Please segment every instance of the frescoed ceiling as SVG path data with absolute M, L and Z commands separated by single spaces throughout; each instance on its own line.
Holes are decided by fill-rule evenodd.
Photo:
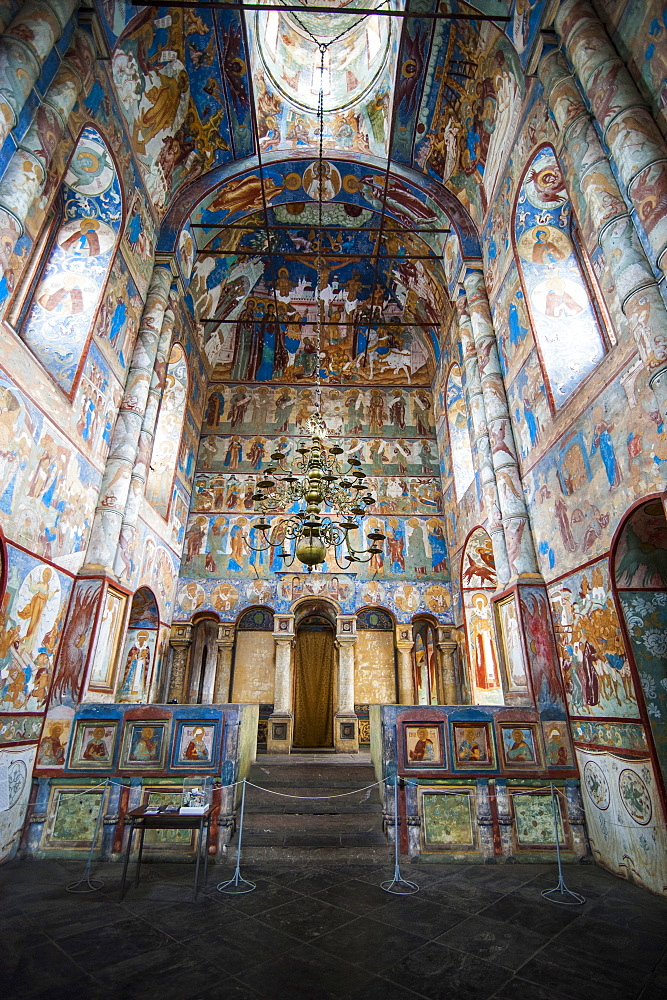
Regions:
M 232 336 L 249 298 L 257 310 L 273 308 L 286 324 L 290 306 L 302 324 L 314 324 L 313 303 L 332 314 L 347 356 L 341 377 L 352 376 L 360 357 L 368 368 L 372 353 L 388 379 L 402 379 L 408 354 L 407 379 L 430 381 L 450 307 L 443 290 L 456 281 L 461 257 L 479 256 L 477 237 L 515 133 L 525 88 L 525 71 L 548 0 L 481 0 L 475 5 L 447 0 L 269 0 L 258 11 L 208 2 L 200 6 L 175 0 L 171 6 L 136 7 L 113 0 L 98 0 L 111 52 L 111 74 L 134 153 L 157 217 L 163 219 L 159 248 L 177 250 L 197 318 L 208 332 L 210 360 L 226 372 Z M 355 330 L 346 321 L 355 313 Z

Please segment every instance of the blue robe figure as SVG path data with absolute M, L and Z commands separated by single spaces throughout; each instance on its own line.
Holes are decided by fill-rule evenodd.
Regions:
M 109 327 L 109 341 L 114 348 L 116 348 L 116 342 L 125 326 L 127 315 L 127 310 L 126 303 L 121 299 L 119 299 L 114 310 Z
M 446 571 L 447 567 L 447 545 L 442 526 L 438 525 L 437 527 L 429 529 L 428 535 L 428 539 L 431 550 L 431 567 L 433 573 L 442 573 Z
M 512 346 L 516 347 L 522 342 L 528 333 L 528 329 L 522 325 L 520 321 L 518 308 L 515 302 L 511 302 L 509 309 L 509 341 Z M 523 296 L 519 292 L 516 297 Z

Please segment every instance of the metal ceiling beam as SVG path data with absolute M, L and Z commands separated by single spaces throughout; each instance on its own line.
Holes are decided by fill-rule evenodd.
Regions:
M 372 253 L 345 253 L 338 251 L 276 251 L 257 249 L 255 250 L 245 250 L 217 251 L 208 253 L 208 257 L 216 257 L 223 258 L 228 256 L 247 257 L 276 257 L 286 260 L 309 258 L 319 259 L 333 256 L 342 258 L 346 260 L 353 260 L 375 259 L 391 261 L 426 260 L 440 262 L 441 258 L 438 254 L 424 255 L 393 255 Z
M 363 233 L 377 233 L 381 231 L 379 227 L 359 227 L 340 225 L 321 225 L 303 223 L 299 225 L 294 225 L 271 223 L 272 230 L 282 230 L 295 232 L 307 229 L 311 230 L 316 229 L 323 231 Z M 257 226 L 242 223 L 230 224 L 221 222 L 208 224 L 196 223 L 190 223 L 190 228 L 207 230 L 220 229 L 243 230 L 249 232 L 256 232 Z M 448 234 L 452 232 L 451 228 L 427 228 L 392 230 L 385 227 L 382 231 L 388 235 L 441 234 Z
M 382 16 L 402 19 L 409 18 L 425 20 L 459 20 L 469 22 L 473 21 L 499 23 L 508 23 L 512 21 L 511 17 L 503 15 L 485 15 L 481 13 L 422 12 L 365 8 L 338 8 L 300 4 L 283 4 L 277 5 L 261 3 L 219 3 L 208 0 L 173 0 L 161 3 L 156 0 L 147 3 L 140 0 L 129 0 L 131 6 L 146 8 L 182 8 L 205 9 L 225 11 L 281 11 L 297 13 L 324 13 L 328 15 L 342 14 L 348 17 L 353 15 L 366 16 Z

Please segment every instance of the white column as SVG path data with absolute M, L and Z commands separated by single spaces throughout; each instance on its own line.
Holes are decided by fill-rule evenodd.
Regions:
M 356 625 L 356 615 L 338 614 L 337 619 L 337 627 L 336 644 L 338 651 L 337 694 L 337 708 L 334 719 L 334 746 L 337 752 L 348 753 L 358 753 L 359 748 L 358 731 L 358 721 L 354 708 L 355 699 L 354 692 L 355 652 L 354 648 L 357 640 Z
M 232 659 L 235 635 L 234 625 L 230 623 L 221 623 L 218 627 L 217 650 L 217 660 L 213 700 L 215 704 L 226 704 L 230 702 L 231 696 L 230 690 Z
M 410 705 L 414 703 L 415 695 L 414 691 L 412 657 L 413 641 L 411 626 L 399 625 L 396 629 L 396 645 L 398 657 L 398 694 L 397 703 L 403 705 Z
M 274 687 L 274 709 L 268 721 L 267 750 L 271 753 L 290 753 L 293 735 L 293 661 L 292 653 L 294 642 L 294 614 L 275 614 L 274 620 L 275 660 Z

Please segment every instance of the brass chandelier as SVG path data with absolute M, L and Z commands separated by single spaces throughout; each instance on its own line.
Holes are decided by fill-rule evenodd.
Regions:
M 310 419 L 310 441 L 301 441 L 295 452 L 300 456 L 289 467 L 282 451 L 275 451 L 253 496 L 256 508 L 263 515 L 254 526 L 260 540 L 258 545 L 244 539 L 251 551 L 260 552 L 275 548 L 285 570 L 298 560 L 311 572 L 313 567 L 325 563 L 328 550 L 333 547 L 337 566 L 343 570 L 355 564 L 367 563 L 382 552 L 383 533 L 376 531 L 368 533 L 369 547 L 356 547 L 350 537 L 360 529 L 358 521 L 377 500 L 366 485 L 360 459 L 353 457 L 346 460 L 349 467 L 344 474 L 338 458 L 345 452 L 338 444 L 325 445 L 327 430 L 321 411 L 321 337 L 323 321 L 322 282 L 322 236 L 324 105 L 323 90 L 325 52 L 334 39 L 325 44 L 311 35 L 320 48 L 320 81 L 318 105 L 319 147 L 318 246 L 316 300 L 317 313 L 316 328 L 315 410 Z M 289 516 L 268 522 L 266 514 L 287 511 Z M 294 504 L 305 504 L 305 508 L 289 514 Z
M 382 552 L 382 543 L 386 536 L 378 531 L 370 532 L 367 537 L 371 544 L 368 548 L 356 548 L 350 535 L 359 530 L 358 518 L 363 516 L 376 499 L 368 490 L 359 458 L 348 458 L 348 470 L 344 475 L 338 461 L 344 450 L 337 444 L 325 446 L 326 427 L 318 407 L 310 420 L 311 432 L 310 443 L 301 442 L 296 451 L 300 457 L 288 468 L 284 452 L 278 451 L 271 455 L 272 465 L 266 468 L 264 478 L 259 481 L 253 499 L 264 517 L 254 526 L 262 541 L 256 546 L 246 542 L 253 551 L 265 551 L 270 548 L 279 548 L 277 554 L 286 569 L 297 559 L 311 572 L 314 566 L 325 563 L 328 548 L 335 548 L 336 565 L 344 570 L 356 563 L 366 563 Z M 267 513 L 288 510 L 296 503 L 305 503 L 305 508 L 271 524 L 266 518 Z M 339 521 L 326 512 L 327 508 L 339 516 Z

